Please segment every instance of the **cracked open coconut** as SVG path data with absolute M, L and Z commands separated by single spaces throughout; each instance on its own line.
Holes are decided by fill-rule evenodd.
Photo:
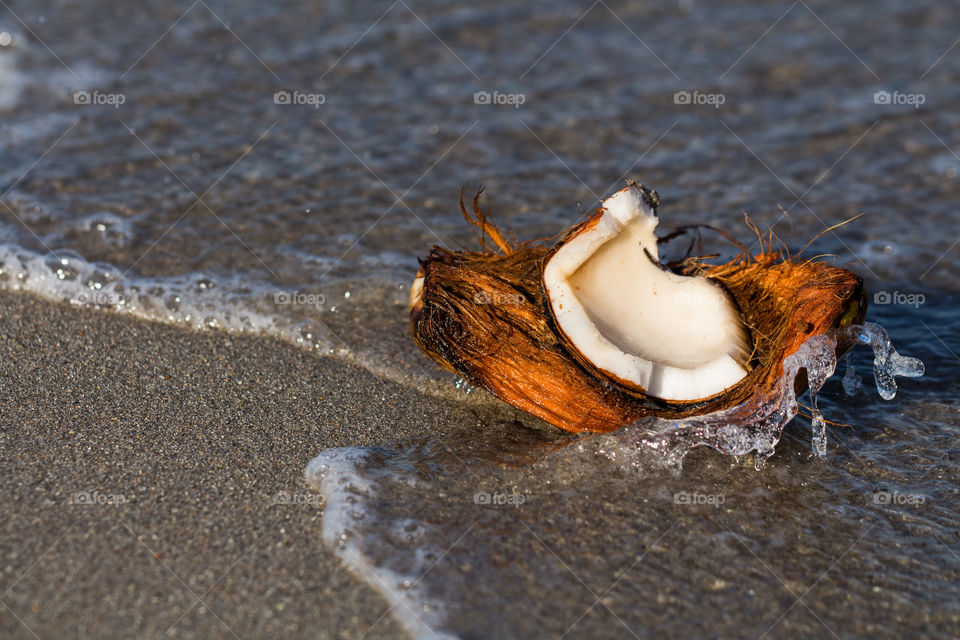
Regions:
M 486 217 L 475 197 L 471 214 L 460 201 L 464 216 L 495 243 L 497 251 L 449 251 L 435 246 L 421 265 L 410 296 L 411 329 L 416 342 L 432 359 L 507 402 L 567 431 L 608 431 L 647 416 L 683 418 L 728 409 L 772 390 L 783 375 L 783 361 L 811 336 L 836 333 L 838 357 L 853 345 L 841 330 L 862 320 L 867 308 L 860 278 L 854 273 L 819 262 L 789 260 L 767 244 L 754 256 L 744 251 L 728 264 L 714 265 L 696 256 L 668 266 L 659 259 L 657 235 L 659 196 L 641 184 L 629 180 L 627 187 L 608 198 L 594 214 L 565 233 L 555 245 L 510 242 Z

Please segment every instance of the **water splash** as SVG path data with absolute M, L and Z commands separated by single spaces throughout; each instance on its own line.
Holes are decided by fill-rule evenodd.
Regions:
M 874 375 L 878 392 L 883 399 L 890 400 L 895 397 L 897 390 L 895 376 L 908 377 L 921 377 L 924 373 L 924 365 L 919 359 L 901 356 L 893 346 L 885 329 L 874 323 L 866 322 L 861 325 L 854 325 L 847 328 L 844 335 L 861 344 L 870 345 L 874 352 Z
M 826 423 L 817 405 L 817 394 L 835 370 L 837 339 L 871 346 L 874 352 L 874 374 L 881 399 L 889 400 L 895 397 L 897 388 L 894 376 L 917 377 L 924 375 L 924 365 L 919 359 L 901 356 L 893 346 L 886 331 L 876 323 L 865 323 L 837 331 L 836 337 L 825 334 L 811 337 L 783 362 L 784 373 L 771 393 L 747 401 L 730 409 L 681 420 L 645 419 L 610 434 L 597 437 L 611 439 L 612 443 L 604 443 L 597 451 L 603 453 L 628 445 L 639 448 L 644 447 L 660 452 L 668 463 L 679 465 L 683 457 L 695 447 L 706 446 L 730 455 L 742 455 L 755 452 L 755 465 L 758 470 L 773 453 L 784 428 L 798 413 L 795 380 L 801 369 L 806 372 L 811 404 L 812 447 L 814 454 L 823 457 L 826 453 Z M 845 382 L 845 389 L 853 383 Z

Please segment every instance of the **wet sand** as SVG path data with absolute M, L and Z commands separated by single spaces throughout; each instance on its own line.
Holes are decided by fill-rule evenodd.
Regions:
M 6 638 L 59 637 L 359 637 L 373 624 L 366 638 L 396 637 L 402 633 L 386 612 L 387 604 L 351 576 L 318 539 L 322 504 L 303 482 L 302 472 L 309 459 L 328 446 L 374 445 L 435 430 L 448 423 L 475 420 L 468 410 L 385 382 L 356 367 L 328 358 L 320 358 L 276 340 L 186 330 L 43 301 L 33 296 L 0 292 L 0 363 L 3 381 L 0 399 L 0 508 L 6 516 L 0 528 L 3 581 L 0 635 Z

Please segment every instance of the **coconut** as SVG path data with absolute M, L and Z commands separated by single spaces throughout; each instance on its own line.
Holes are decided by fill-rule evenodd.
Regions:
M 592 215 L 566 233 L 555 245 L 510 242 L 480 209 L 478 192 L 469 213 L 461 197 L 461 210 L 466 220 L 480 229 L 484 251 L 451 251 L 435 246 L 422 263 L 410 292 L 411 333 L 422 350 L 436 362 L 511 404 L 565 430 L 606 432 L 646 416 L 681 418 L 725 409 L 771 392 L 783 374 L 783 361 L 811 336 L 837 331 L 861 320 L 867 308 L 860 278 L 854 273 L 819 262 L 786 259 L 767 242 L 755 256 L 743 252 L 727 264 L 716 265 L 694 258 L 668 268 L 660 263 L 656 235 L 658 198 L 655 192 L 632 181 Z M 838 355 L 853 346 L 842 338 L 838 343 Z M 496 249 L 485 247 L 489 236 Z

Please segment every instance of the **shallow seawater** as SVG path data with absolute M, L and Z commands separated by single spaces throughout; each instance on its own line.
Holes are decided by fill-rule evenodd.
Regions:
M 276 336 L 328 357 L 353 360 L 383 377 L 476 407 L 478 420 L 428 439 L 380 449 L 329 452 L 324 530 L 302 532 L 334 550 L 376 591 L 412 635 L 450 634 L 462 637 L 823 636 L 867 637 L 960 634 L 960 541 L 957 450 L 960 305 L 956 297 L 960 130 L 956 110 L 960 49 L 952 49 L 960 23 L 950 3 L 636 3 L 240 2 L 224 3 L 11 3 L 0 17 L 0 286 L 161 322 Z M 576 439 L 518 416 L 506 421 L 496 401 L 439 371 L 409 340 L 405 301 L 418 259 L 433 245 L 477 247 L 456 206 L 461 184 L 485 184 L 492 213 L 523 239 L 550 237 L 577 221 L 628 176 L 638 176 L 662 195 L 661 227 L 708 223 L 751 243 L 744 213 L 763 230 L 771 228 L 790 250 L 856 270 L 872 293 L 868 319 L 885 327 L 901 353 L 924 360 L 925 377 L 900 380 L 896 399 L 881 401 L 870 378 L 871 352 L 861 346 L 852 357 L 861 385 L 842 362 L 817 396 L 825 425 L 825 457 L 813 455 L 809 418 L 795 417 L 759 472 L 752 453 L 738 457 L 698 448 L 676 465 L 662 465 L 623 442 Z
M 641 630 L 656 636 L 765 635 L 781 621 L 768 612 L 791 598 L 785 613 L 807 598 L 806 590 L 836 571 L 816 602 L 842 591 L 844 601 L 868 611 L 883 601 L 884 589 L 895 592 L 912 584 L 927 565 L 949 559 L 952 549 L 931 544 L 955 528 L 951 510 L 943 506 L 957 490 L 932 470 L 941 459 L 903 460 L 868 433 L 849 433 L 855 415 L 890 422 L 876 392 L 892 391 L 881 369 L 877 387 L 857 383 L 855 368 L 863 354 L 852 353 L 845 391 L 836 377 L 821 400 L 831 425 L 812 437 L 790 420 L 797 411 L 791 375 L 784 378 L 785 393 L 767 414 L 732 410 L 678 424 L 663 420 L 644 420 L 611 433 L 544 442 L 504 425 L 490 433 L 463 432 L 386 448 L 343 448 L 324 451 L 307 467 L 306 480 L 326 498 L 322 539 L 348 566 L 392 603 L 391 612 L 412 637 L 618 637 Z M 814 613 L 814 620 L 791 620 L 790 634 L 844 632 L 851 620 L 843 608 Z M 810 380 L 829 377 L 833 362 L 819 368 L 835 344 L 820 335 L 799 350 Z M 928 605 L 929 595 L 921 589 L 885 615 L 901 615 Z M 918 627 L 952 623 L 958 611 L 953 601 Z M 906 552 L 903 544 L 921 530 L 932 537 L 925 546 Z M 740 456 L 691 455 L 702 444 Z M 900 566 L 900 574 L 886 570 L 885 580 L 867 577 L 880 566 Z M 778 456 L 772 456 L 785 422 L 792 427 Z M 920 372 L 915 360 L 900 371 Z M 840 550 L 835 564 L 824 559 Z M 956 436 L 939 434 L 946 443 Z

